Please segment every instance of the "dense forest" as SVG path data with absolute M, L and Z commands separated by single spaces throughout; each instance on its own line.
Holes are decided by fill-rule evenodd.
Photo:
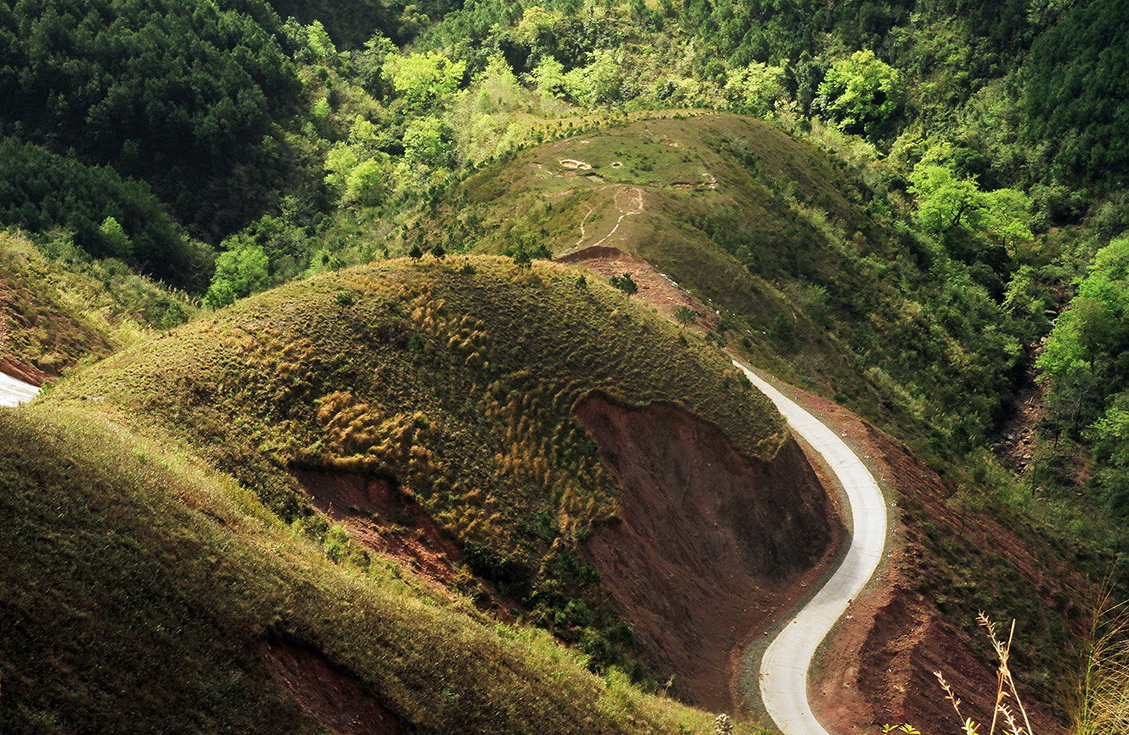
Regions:
M 858 182 L 872 209 L 902 235 L 905 251 L 946 284 L 924 301 L 960 336 L 951 370 L 919 374 L 945 408 L 941 444 L 965 454 L 990 448 L 1028 366 L 1036 367 L 1047 394 L 1034 460 L 1023 479 L 1045 503 L 1069 505 L 1079 491 L 1091 500 L 1073 518 L 1080 531 L 1129 549 L 1129 535 L 1093 517 L 1129 518 L 1129 335 L 1126 331 L 1129 206 L 1129 17 L 1121 0 L 852 0 L 845 2 L 742 0 L 544 0 L 540 2 L 421 0 L 410 4 L 372 0 L 5 0 L 0 12 L 0 224 L 91 259 L 116 259 L 212 308 L 304 275 L 427 249 L 436 244 L 422 228 L 468 175 L 523 148 L 659 110 L 722 110 L 760 117 L 834 154 Z M 954 376 L 980 392 L 963 405 L 943 389 Z M 875 344 L 875 366 L 896 361 Z M 444 241 L 440 253 L 474 244 Z

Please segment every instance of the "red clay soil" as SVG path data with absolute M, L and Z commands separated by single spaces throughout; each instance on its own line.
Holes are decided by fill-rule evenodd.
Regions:
M 431 583 L 439 594 L 448 594 L 456 573 L 453 563 L 460 558 L 459 549 L 442 531 L 419 505 L 398 493 L 386 479 L 367 478 L 359 474 L 307 469 L 294 471 L 294 475 L 307 493 L 314 507 L 342 525 L 354 540 L 369 549 L 399 561 L 406 570 Z M 495 612 L 502 620 L 512 621 L 517 604 L 503 598 L 495 589 L 480 580 Z
M 632 625 L 639 651 L 659 675 L 675 675 L 673 691 L 682 698 L 713 711 L 735 711 L 743 699 L 734 691 L 740 650 L 824 572 L 844 533 L 837 514 L 799 446 L 790 440 L 771 463 L 752 461 L 739 454 L 720 431 L 672 405 L 658 405 L 637 409 L 620 406 L 601 396 L 590 397 L 577 406 L 576 417 L 598 444 L 602 460 L 620 486 L 617 519 L 592 530 L 587 551 L 625 619 Z
M 386 480 L 365 477 L 361 474 L 298 469 L 294 474 L 308 494 L 314 507 L 342 525 L 356 541 L 370 549 L 395 558 L 419 575 L 443 585 L 450 583 L 455 578 L 450 562 L 458 557 L 458 549 L 441 531 L 428 515 L 415 503 L 400 497 Z
M 685 306 L 696 313 L 695 324 L 708 330 L 715 328 L 717 323 L 717 315 L 685 292 L 646 261 L 613 247 L 592 246 L 558 257 L 556 261 L 584 267 L 606 278 L 619 277 L 628 272 L 639 288 L 638 297 L 650 304 L 667 317 L 673 317 L 679 308 Z
M 895 541 L 878 585 L 854 602 L 849 618 L 838 630 L 811 685 L 818 714 L 833 732 L 848 735 L 877 732 L 881 725 L 908 722 L 924 732 L 951 732 L 960 729 L 950 702 L 946 701 L 932 672 L 940 671 L 962 701 L 963 713 L 981 722 L 989 721 L 996 680 L 994 662 L 977 650 L 969 633 L 951 624 L 935 603 L 915 590 L 914 578 L 939 576 L 942 571 L 926 545 L 927 523 L 941 534 L 1001 554 L 1027 586 L 1042 591 L 1046 606 L 1053 608 L 1052 599 L 1086 600 L 1093 591 L 1084 578 L 1064 563 L 1041 556 L 1013 530 L 971 510 L 963 515 L 944 501 L 954 493 L 939 475 L 916 460 L 897 442 L 866 424 L 854 414 L 828 400 L 797 390 L 801 402 L 846 435 L 856 448 L 868 455 L 879 473 L 899 493 L 898 506 L 914 507 L 914 513 L 899 513 L 894 523 Z M 1036 700 L 1058 695 L 1048 689 L 1023 691 L 1034 732 L 1045 735 L 1065 732 L 1061 721 Z M 1082 624 L 1079 613 L 1068 624 L 1077 628 Z M 1024 672 L 1015 672 L 1022 685 Z
M 287 641 L 275 638 L 265 642 L 262 649 L 263 657 L 273 677 L 288 690 L 302 708 L 325 727 L 341 735 L 409 735 L 412 731 L 359 681 L 346 672 L 335 667 L 315 650 Z
M 10 355 L 2 355 L 0 359 L 0 372 L 34 386 L 41 387 L 51 376 L 43 371 L 17 359 Z

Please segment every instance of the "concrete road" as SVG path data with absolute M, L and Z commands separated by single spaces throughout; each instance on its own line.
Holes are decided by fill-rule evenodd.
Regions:
M 30 401 L 39 392 L 39 388 L 9 376 L 4 373 L 0 372 L 0 406 L 11 407 Z
M 771 642 L 762 657 L 759 676 L 762 700 L 769 714 L 784 735 L 830 735 L 813 714 L 808 698 L 808 675 L 816 650 L 876 571 L 882 560 L 886 542 L 888 518 L 886 502 L 873 475 L 850 447 L 822 422 L 740 363 L 734 361 L 760 391 L 766 394 L 785 417 L 791 429 L 820 453 L 843 487 L 848 501 L 851 529 L 850 546 L 841 564 L 828 581 Z

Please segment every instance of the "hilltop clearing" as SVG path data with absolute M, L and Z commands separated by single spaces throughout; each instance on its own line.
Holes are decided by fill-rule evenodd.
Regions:
M 981 284 L 973 270 L 911 231 L 893 208 L 897 195 L 868 184 L 826 152 L 765 122 L 727 114 L 639 121 L 543 145 L 483 169 L 463 183 L 449 212 L 431 232 L 449 250 L 468 245 L 481 252 L 544 248 L 562 260 L 592 262 L 599 272 L 632 257 L 644 261 L 699 300 L 692 321 L 714 330 L 760 365 L 800 383 L 842 396 L 870 417 L 926 440 L 957 433 L 967 440 L 983 435 L 1006 400 L 1020 352 L 1012 323 L 991 295 L 1003 273 Z M 621 263 L 626 270 L 647 277 L 645 270 Z M 683 305 L 668 297 L 668 312 Z

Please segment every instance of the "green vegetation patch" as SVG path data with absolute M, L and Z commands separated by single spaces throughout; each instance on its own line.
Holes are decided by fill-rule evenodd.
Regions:
M 135 273 L 119 260 L 93 261 L 64 234 L 44 240 L 40 247 L 18 234 L 0 233 L 0 357 L 17 359 L 49 374 L 58 374 L 85 360 L 103 357 L 116 348 L 131 345 L 152 336 L 153 330 L 181 325 L 196 308 L 182 293 L 176 292 Z

